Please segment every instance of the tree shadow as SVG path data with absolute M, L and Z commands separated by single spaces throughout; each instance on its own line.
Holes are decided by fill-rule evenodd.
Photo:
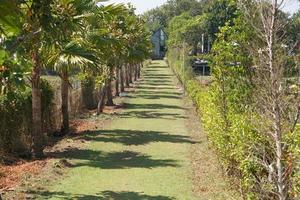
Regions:
M 157 89 L 161 90 L 166 89 L 177 89 L 174 87 L 165 87 L 163 84 L 162 87 L 148 86 L 140 86 L 139 89 L 145 89 L 143 90 L 147 89 L 145 90 L 152 89 Z
M 132 151 L 112 152 L 107 152 L 97 151 L 89 149 L 70 148 L 63 151 L 50 153 L 49 155 L 55 158 L 66 159 L 73 159 L 77 160 L 76 163 L 72 163 L 69 167 L 80 167 L 85 166 L 104 169 L 118 169 L 139 168 L 145 168 L 168 167 L 178 167 L 177 161 L 170 159 L 153 159 L 151 156 Z
M 103 200 L 108 200 L 112 199 L 117 200 L 175 200 L 175 198 L 164 196 L 159 195 L 157 196 L 152 196 L 140 193 L 134 192 L 117 192 L 109 191 L 105 191 L 100 193 L 100 196 L 103 196 L 99 199 L 103 198 Z
M 140 85 L 154 86 L 163 86 L 161 85 L 166 86 L 175 86 L 172 84 L 170 83 L 172 82 L 168 83 L 162 83 L 164 84 L 157 82 L 153 83 L 143 83 Z
M 169 99 L 179 99 L 183 98 L 181 96 L 169 95 L 136 95 L 135 99 L 137 97 L 147 99 L 160 99 L 164 98 Z
M 141 83 L 158 83 L 162 84 L 167 83 L 173 83 L 172 79 L 168 77 L 160 76 L 154 76 L 152 77 L 148 77 L 140 82 Z
M 146 73 L 148 74 L 144 74 L 143 77 L 146 78 L 148 79 L 146 80 L 158 79 L 156 80 L 163 79 L 169 80 L 173 77 L 172 75 L 153 73 Z
M 150 66 L 151 69 L 162 69 L 169 68 L 169 66 L 167 66 L 161 63 L 155 62 L 156 63 L 151 63 Z
M 147 195 L 142 193 L 126 191 L 119 192 L 111 191 L 105 191 L 92 195 L 77 194 L 69 193 L 58 191 L 59 192 L 43 191 L 30 190 L 26 192 L 28 196 L 28 199 L 49 199 L 54 198 L 58 199 L 71 200 L 175 200 L 175 198 L 166 196 L 158 195 L 157 196 Z
M 151 78 L 151 79 L 149 78 L 139 84 L 141 85 L 146 84 L 150 84 L 155 83 L 153 84 L 160 85 L 171 84 L 172 82 L 169 78 L 165 78 L 161 77 L 162 78 L 158 77 L 155 77 L 157 78 Z
M 181 114 L 176 113 L 164 112 L 146 111 L 126 111 L 128 112 L 120 113 L 118 116 L 121 118 L 133 118 L 150 119 L 162 119 L 171 120 L 182 119 L 186 119 L 186 117 Z
M 171 80 L 173 76 L 168 74 L 158 73 L 154 73 L 146 72 L 148 73 L 144 73 L 143 76 L 144 78 L 148 78 L 143 80 L 152 79 L 152 78 L 154 79 L 158 79 L 158 77 L 160 77 L 166 79 Z
M 93 140 L 93 141 L 109 143 L 119 143 L 125 145 L 145 145 L 154 142 L 180 143 L 185 143 L 194 144 L 198 143 L 198 142 L 191 140 L 191 138 L 187 136 L 179 135 L 164 134 L 163 132 L 151 131 L 129 130 L 123 130 L 118 129 L 114 130 L 104 130 L 92 132 L 89 134 L 82 137 L 80 138 L 89 141 Z
M 90 195 L 76 194 L 68 193 L 60 191 L 55 192 L 42 190 L 36 191 L 38 190 L 29 190 L 25 192 L 27 197 L 26 199 L 46 199 L 44 200 L 55 198 L 55 199 L 72 200 L 76 199 L 79 200 L 98 200 L 102 197 L 98 195 Z
M 179 106 L 172 105 L 160 104 L 137 104 L 129 103 L 125 103 L 123 104 L 124 108 L 125 108 L 133 110 L 134 109 L 150 109 L 154 110 L 159 109 L 180 109 L 182 110 L 185 109 Z
M 144 73 L 151 72 L 149 73 L 154 72 L 159 72 L 160 70 L 161 69 L 156 69 L 153 68 L 144 70 L 143 69 Z
M 153 95 L 151 94 L 156 95 L 181 95 L 183 94 L 179 92 L 169 91 L 160 91 L 152 90 L 148 90 L 146 91 L 141 91 L 143 92 L 139 91 L 137 94 L 137 95 L 144 94 L 149 95 Z
M 123 93 L 122 96 L 131 99 L 141 98 L 146 99 L 163 99 L 161 98 L 170 99 L 182 99 L 182 93 L 176 92 L 160 91 L 148 90 L 146 91 L 138 91 L 133 95 L 132 95 L 129 93 Z

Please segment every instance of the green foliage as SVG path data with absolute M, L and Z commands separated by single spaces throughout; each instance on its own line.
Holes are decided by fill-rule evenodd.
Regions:
M 167 57 L 168 57 L 168 64 L 170 65 L 180 81 L 184 84 L 182 85 L 186 85 L 186 82 L 190 80 L 194 77 L 194 73 L 191 67 L 190 66 L 191 62 L 191 58 L 187 56 L 187 53 L 188 49 L 185 49 L 185 52 L 183 49 L 179 48 L 171 48 L 173 49 L 169 49 Z
M 262 168 L 256 163 L 255 146 L 265 143 L 250 122 L 251 118 L 251 109 L 247 106 L 250 105 L 249 98 L 252 92 L 251 85 L 248 80 L 249 71 L 248 70 L 251 61 L 243 48 L 245 42 L 247 42 L 251 32 L 247 32 L 247 28 L 239 17 L 235 21 L 235 26 L 231 26 L 227 24 L 222 28 L 214 45 L 210 60 L 210 65 L 212 69 L 213 83 L 208 87 L 201 84 L 196 80 L 188 79 L 184 83 L 189 94 L 199 109 L 201 120 L 210 140 L 219 153 L 222 165 L 227 174 L 241 180 L 241 186 L 247 197 L 251 199 L 256 199 L 256 195 L 259 188 L 256 187 L 256 181 L 255 177 L 262 173 Z M 184 76 L 181 70 L 175 70 L 180 76 Z M 176 69 L 176 65 L 170 64 Z
M 217 151 L 223 168 L 228 175 L 237 179 L 241 179 L 241 186 L 246 195 L 250 199 L 258 199 L 256 195 L 257 190 L 255 176 L 259 175 L 262 171 L 261 167 L 256 162 L 254 145 L 262 143 L 262 140 L 251 125 L 248 111 L 240 112 L 238 113 L 234 111 L 236 109 L 231 107 L 226 109 L 231 109 L 225 118 L 219 100 L 219 91 L 215 89 L 216 85 L 207 86 L 200 84 L 198 80 L 190 79 L 185 82 L 185 86 L 188 93 L 196 104 L 204 129 L 207 134 L 209 139 L 214 147 Z M 179 69 L 175 71 L 181 73 Z M 183 75 L 178 74 L 182 77 Z
M 19 20 L 20 16 L 20 11 L 18 7 L 18 2 L 15 0 L 1 0 L 0 7 L 1 12 L 0 15 L 0 32 L 8 36 L 11 36 L 19 33 L 21 29 L 21 25 L 22 26 Z
M 217 38 L 217 35 L 216 35 L 219 31 L 219 29 L 229 22 L 232 26 L 233 21 L 237 16 L 237 1 L 235 0 L 215 0 L 213 1 L 212 1 L 206 6 L 207 8 L 206 12 L 207 14 L 206 28 L 208 34 L 212 39 L 213 40 Z
M 41 117 L 34 113 L 30 113 L 27 108 L 31 110 L 30 89 L 25 80 L 30 79 L 34 88 L 39 90 L 40 73 L 44 68 L 56 70 L 65 83 L 74 75 L 81 74 L 83 84 L 91 85 L 86 96 L 93 96 L 95 85 L 99 86 L 114 78 L 114 68 L 127 64 L 139 64 L 148 58 L 151 45 L 149 32 L 145 30 L 144 22 L 134 14 L 134 10 L 130 5 L 126 6 L 122 4 L 103 6 L 97 4 L 101 1 L 89 0 L 26 0 L 22 1 L 16 0 L 2 0 L 0 4 L 0 92 L 2 105 L 1 109 L 1 121 L 3 125 L 4 142 L 0 145 L 7 146 L 7 151 L 12 151 L 14 140 L 21 140 L 24 134 L 31 140 L 30 133 L 32 124 L 31 118 L 37 119 Z M 42 118 L 49 121 L 49 117 L 45 115 L 50 113 L 51 97 L 50 87 L 42 81 L 42 105 L 47 107 L 42 107 Z M 37 134 L 41 131 L 33 134 L 35 146 L 39 146 L 37 151 L 42 150 Z M 62 90 L 63 103 L 67 106 L 68 90 Z M 40 129 L 41 125 L 35 122 L 33 131 Z M 63 116 L 68 116 L 68 108 L 63 110 Z M 39 99 L 38 93 L 32 93 L 35 97 Z M 40 109 L 37 102 L 33 107 Z M 15 135 L 11 134 L 15 128 Z M 26 107 L 22 112 L 21 107 Z M 15 113 L 9 116 L 15 109 Z
M 203 28 L 204 24 L 203 24 L 205 16 L 201 16 L 193 17 L 189 14 L 188 13 L 184 13 L 180 15 L 173 18 L 172 19 L 169 24 L 168 29 L 168 34 L 169 36 L 168 45 L 171 46 L 181 45 L 184 41 L 185 42 L 189 45 L 193 46 L 198 44 L 199 43 L 201 39 L 201 35 L 204 31 Z
M 196 16 L 201 14 L 203 12 L 204 6 L 208 1 L 209 0 L 203 0 L 199 1 L 193 0 L 170 0 L 165 4 L 160 7 L 151 10 L 147 12 L 143 15 L 143 17 L 146 22 L 146 27 L 151 31 L 155 31 L 161 28 L 166 29 L 167 28 L 169 23 L 172 19 L 173 17 L 181 15 L 183 13 L 187 13 L 192 16 Z
M 212 72 L 212 82 L 209 86 L 202 84 L 197 80 L 187 75 L 190 68 L 182 48 L 174 47 L 168 51 L 168 59 L 169 63 L 175 72 L 182 81 L 188 93 L 196 104 L 205 130 L 212 144 L 217 150 L 223 168 L 227 174 L 234 178 L 243 192 L 245 199 L 265 199 L 264 195 L 273 197 L 270 191 L 274 190 L 274 185 L 268 181 L 269 175 L 265 167 L 262 163 L 262 157 L 270 157 L 274 156 L 272 142 L 266 135 L 262 134 L 258 131 L 257 122 L 259 119 L 261 125 L 267 122 L 259 118 L 258 114 L 255 110 L 254 96 L 255 88 L 252 82 L 253 80 L 253 63 L 251 55 L 249 55 L 249 45 L 248 41 L 256 37 L 249 25 L 245 23 L 242 17 L 238 16 L 232 22 L 225 23 L 223 27 L 219 29 L 209 59 Z M 285 158 L 287 167 L 299 158 L 299 138 L 297 135 L 298 129 L 294 132 L 286 135 L 283 140 L 289 147 L 289 157 Z M 299 192 L 299 170 L 297 165 L 292 175 L 290 196 L 296 197 Z M 289 66 L 293 66 L 295 61 L 288 62 Z M 181 67 L 185 64 L 185 68 Z
M 299 34 L 300 24 L 300 11 L 299 11 L 293 15 L 289 20 L 289 22 L 286 29 L 287 33 L 287 44 L 292 47 L 291 50 L 293 52 L 299 54 L 300 49 L 299 46 L 300 32 Z M 294 77 L 296 73 L 300 73 L 298 72 L 292 71 L 296 69 L 294 69 L 290 70 L 290 67 L 294 66 L 292 65 L 288 65 L 290 66 L 286 68 L 289 70 L 287 70 L 289 75 L 294 75 Z M 289 60 L 289 63 L 294 62 L 291 60 Z
M 0 150 L 5 152 L 12 153 L 22 153 L 22 151 L 30 151 L 31 143 L 32 114 L 31 103 L 31 89 L 27 86 L 24 91 L 19 89 L 12 91 L 0 96 Z M 53 97 L 53 90 L 49 83 L 43 80 L 41 82 L 42 115 L 44 120 L 43 123 L 46 127 L 51 122 L 46 120 L 50 118 L 51 112 L 50 113 Z

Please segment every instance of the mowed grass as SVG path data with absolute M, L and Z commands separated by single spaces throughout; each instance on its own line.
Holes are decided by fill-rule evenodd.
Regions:
M 85 149 L 73 149 L 63 154 L 62 158 L 67 158 L 73 165 L 65 176 L 45 191 L 33 191 L 40 199 L 85 199 L 90 200 L 94 199 L 133 200 L 170 200 L 174 199 L 185 200 L 199 199 L 193 193 L 191 158 L 191 145 L 201 143 L 190 137 L 186 126 L 187 114 L 183 106 L 182 93 L 174 82 L 172 72 L 163 61 L 156 61 L 144 70 L 143 77 L 136 91 L 128 94 L 128 98 L 124 109 L 118 118 L 101 130 L 93 131 L 83 138 L 90 142 Z

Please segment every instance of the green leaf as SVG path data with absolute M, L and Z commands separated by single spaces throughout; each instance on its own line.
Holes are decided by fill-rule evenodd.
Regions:
M 2 50 L 0 50 L 0 64 L 1 66 L 4 62 L 7 54 L 6 55 L 6 51 Z

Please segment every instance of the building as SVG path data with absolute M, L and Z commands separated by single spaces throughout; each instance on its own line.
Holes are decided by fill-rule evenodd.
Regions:
M 160 59 L 164 58 L 166 51 L 166 44 L 167 36 L 163 29 L 159 29 L 153 32 L 151 40 L 152 40 L 153 48 L 152 55 L 152 59 Z

